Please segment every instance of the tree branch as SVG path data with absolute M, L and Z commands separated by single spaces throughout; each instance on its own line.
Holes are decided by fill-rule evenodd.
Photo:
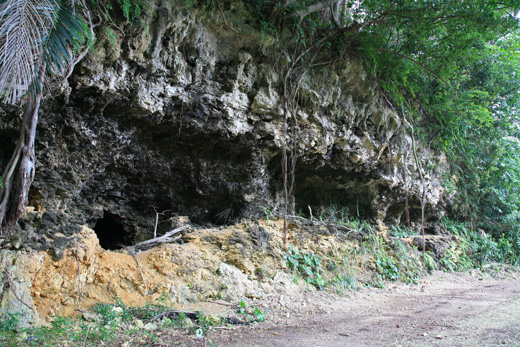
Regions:
M 144 241 L 134 245 L 126 247 L 126 249 L 130 250 L 130 251 L 135 253 L 135 251 L 144 246 L 148 246 L 156 244 L 171 242 L 178 240 L 181 236 L 177 235 L 173 237 L 172 236 L 181 232 L 187 228 L 188 228 L 188 224 L 184 226 L 180 227 L 170 231 L 163 235 L 163 236 Z
M 303 20 L 306 16 L 324 9 L 332 5 L 338 1 L 339 0 L 322 0 L 322 1 L 315 3 L 295 12 L 294 15 L 300 18 L 300 20 Z

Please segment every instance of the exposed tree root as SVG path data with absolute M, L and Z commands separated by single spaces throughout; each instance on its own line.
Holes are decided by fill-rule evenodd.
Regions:
M 34 100 L 27 102 L 24 112 L 19 140 L 14 152 L 2 176 L 4 186 L 0 190 L 0 236 L 7 238 L 10 236 L 10 230 L 24 211 L 28 200 L 29 189 L 34 177 L 35 167 L 35 160 L 34 147 L 39 109 L 42 97 L 41 93 L 36 95 Z

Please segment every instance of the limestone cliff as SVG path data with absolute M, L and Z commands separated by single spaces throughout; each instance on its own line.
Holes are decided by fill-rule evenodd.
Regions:
M 226 15 L 238 29 L 239 34 L 222 25 L 220 18 L 170 1 L 155 1 L 142 27 L 128 29 L 113 43 L 100 32 L 97 46 L 69 80 L 69 85 L 62 93 L 45 99 L 38 135 L 37 153 L 38 167 L 30 205 L 45 213 L 28 217 L 22 226 L 56 239 L 56 231 L 70 237 L 84 224 L 93 228 L 102 217 L 123 229 L 118 241 L 126 244 L 151 236 L 156 212 L 168 211 L 161 219 L 177 215 L 189 216 L 193 222 L 222 224 L 261 214 L 260 205 L 277 212 L 282 198 L 281 157 L 284 123 L 281 104 L 283 63 L 291 58 L 274 52 L 268 39 L 244 22 L 245 12 L 239 7 L 230 9 Z M 295 172 L 295 208 L 308 214 L 309 206 L 317 213 L 330 204 L 345 206 L 356 216 L 395 222 L 401 218 L 406 196 L 410 195 L 412 219 L 417 220 L 420 192 L 409 133 L 397 114 L 383 101 L 374 82 L 370 80 L 359 61 L 346 57 L 339 66 L 308 71 L 303 77 L 298 91 L 298 133 L 289 133 L 287 141 L 296 144 L 299 155 Z M 436 206 L 442 195 L 438 172 L 444 166 L 441 158 L 423 149 L 418 153 L 429 172 L 427 179 L 427 200 L 429 208 Z M 3 138 L 14 137 L 16 127 L 3 127 Z M 10 145 L 2 148 L 2 158 L 8 158 Z

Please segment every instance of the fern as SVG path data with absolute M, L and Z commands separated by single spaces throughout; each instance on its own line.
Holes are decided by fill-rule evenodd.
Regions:
M 117 0 L 117 3 L 122 11 L 125 18 L 129 23 L 137 19 L 141 16 L 143 10 L 147 5 L 145 1 L 141 0 Z M 114 8 L 110 0 L 106 5 L 107 12 Z M 102 13 L 109 18 L 111 16 L 107 13 Z

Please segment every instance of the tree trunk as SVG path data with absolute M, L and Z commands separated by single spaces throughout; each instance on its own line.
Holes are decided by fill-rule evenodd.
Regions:
M 24 211 L 28 201 L 29 190 L 34 177 L 35 167 L 35 157 L 34 148 L 39 109 L 42 97 L 41 91 L 34 98 L 29 100 L 25 105 L 19 140 L 15 150 L 2 176 L 4 186 L 0 190 L 0 237 L 5 238 L 9 237 L 11 228 L 14 226 Z

